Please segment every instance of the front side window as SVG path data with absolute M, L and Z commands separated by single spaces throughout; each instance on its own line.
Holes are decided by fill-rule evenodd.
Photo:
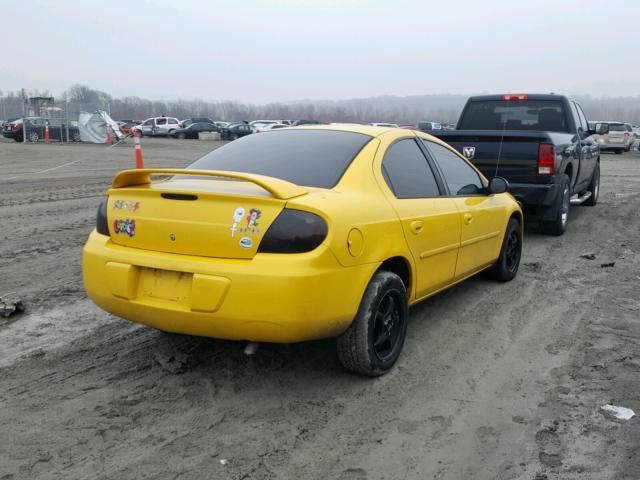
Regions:
M 383 175 L 387 184 L 398 199 L 437 197 L 440 193 L 434 175 L 422 151 L 414 139 L 406 139 L 395 142 L 387 150 L 382 165 Z
M 459 156 L 447 148 L 433 142 L 422 139 L 422 141 L 428 149 L 440 170 L 451 195 L 463 196 L 475 195 L 483 193 L 484 189 L 483 184 L 477 172 L 464 160 Z

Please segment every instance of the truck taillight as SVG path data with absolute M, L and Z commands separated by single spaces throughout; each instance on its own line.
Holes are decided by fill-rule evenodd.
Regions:
M 555 151 L 553 145 L 549 144 L 539 144 L 538 167 L 538 175 L 549 175 L 555 173 Z
M 526 94 L 508 94 L 502 96 L 502 100 L 505 101 L 526 100 L 528 100 L 528 95 Z

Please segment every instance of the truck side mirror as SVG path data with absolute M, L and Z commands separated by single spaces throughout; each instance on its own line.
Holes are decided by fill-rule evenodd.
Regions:
M 507 192 L 509 189 L 509 184 L 507 180 L 503 177 L 495 176 L 489 180 L 488 190 L 490 194 L 498 194 Z

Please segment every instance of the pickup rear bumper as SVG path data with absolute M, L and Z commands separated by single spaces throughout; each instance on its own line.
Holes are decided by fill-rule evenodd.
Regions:
M 530 207 L 545 207 L 552 206 L 555 202 L 557 191 L 556 183 L 544 184 L 531 184 L 511 183 L 510 186 L 509 191 L 522 205 Z

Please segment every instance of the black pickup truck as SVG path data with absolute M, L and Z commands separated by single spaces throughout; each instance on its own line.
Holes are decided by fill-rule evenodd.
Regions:
M 550 94 L 507 94 L 470 97 L 463 109 L 455 130 L 443 130 L 430 132 L 456 149 L 479 168 L 488 178 L 498 175 L 508 179 L 510 186 L 509 190 L 524 208 L 537 214 L 541 231 L 553 235 L 562 235 L 566 229 L 570 206 L 580 204 L 594 206 L 598 199 L 600 176 L 600 152 L 593 135 L 603 133 L 606 125 L 596 124 L 592 130 L 580 105 L 565 96 Z

